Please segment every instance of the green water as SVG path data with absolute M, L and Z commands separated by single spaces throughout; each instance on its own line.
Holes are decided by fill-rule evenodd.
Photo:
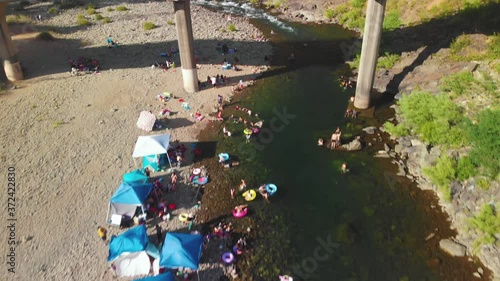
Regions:
M 388 163 L 376 162 L 372 152 L 348 152 L 332 151 L 316 145 L 318 137 L 328 138 L 337 126 L 345 132 L 350 132 L 350 120 L 343 117 L 349 98 L 353 93 L 343 91 L 338 84 L 339 64 L 328 66 L 322 63 L 322 59 L 339 52 L 331 50 L 331 42 L 327 47 L 314 44 L 328 37 L 332 39 L 346 38 L 349 34 L 337 27 L 327 26 L 316 27 L 295 25 L 298 34 L 278 36 L 279 56 L 285 64 L 285 58 L 291 50 L 299 53 L 299 65 L 259 80 L 257 85 L 251 88 L 249 97 L 242 100 L 240 105 L 250 108 L 266 121 L 268 130 L 264 131 L 249 144 L 258 148 L 263 164 L 271 173 L 269 180 L 279 186 L 278 194 L 272 198 L 272 204 L 287 216 L 290 226 L 292 243 L 298 254 L 298 260 L 289 273 L 297 279 L 318 280 L 472 280 L 471 271 L 472 265 L 464 260 L 451 258 L 438 251 L 435 242 L 425 242 L 425 237 L 440 227 L 442 237 L 452 233 L 443 221 L 437 222 L 427 206 L 436 202 L 425 202 L 428 198 L 411 186 L 402 185 L 392 180 L 393 176 L 385 170 Z M 318 239 L 338 243 L 326 251 Z M 345 162 L 351 171 L 347 174 L 340 173 L 340 165 Z M 284 112 L 290 115 L 286 122 L 279 118 Z M 440 265 L 431 267 L 432 261 L 439 261 Z

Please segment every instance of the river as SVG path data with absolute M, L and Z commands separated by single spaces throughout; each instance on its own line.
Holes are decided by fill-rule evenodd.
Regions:
M 344 113 L 354 90 L 340 88 L 338 78 L 349 69 L 344 63 L 346 44 L 356 35 L 336 25 L 307 25 L 295 23 L 286 23 L 263 11 L 233 2 L 197 2 L 212 9 L 251 17 L 254 24 L 270 37 L 276 48 L 272 62 L 274 68 L 259 79 L 257 85 L 248 89 L 249 94 L 237 102 L 241 106 L 250 108 L 266 121 L 277 117 L 278 125 L 269 127 L 267 133 L 256 138 L 252 144 L 258 147 L 259 159 L 270 176 L 269 181 L 278 184 L 278 194 L 272 198 L 273 209 L 278 209 L 286 215 L 292 242 L 298 257 L 297 261 L 290 269 L 290 274 L 300 280 L 445 280 L 468 281 L 476 279 L 472 275 L 481 264 L 464 258 L 454 258 L 437 249 L 439 240 L 456 234 L 451 229 L 446 215 L 439 210 L 436 197 L 430 192 L 421 191 L 408 179 L 395 177 L 394 167 L 388 159 L 375 159 L 373 155 L 376 149 L 367 149 L 361 152 L 349 152 L 333 151 L 317 146 L 317 138 L 327 138 L 339 126 L 346 140 L 361 133 L 361 128 L 371 125 L 379 126 L 391 111 L 387 102 L 378 103 L 376 110 L 355 120 L 344 118 Z M 340 172 L 341 163 L 346 163 L 350 171 L 346 175 Z M 291 66 L 287 59 L 292 52 L 295 56 L 295 63 Z M 373 140 L 374 147 L 381 146 L 380 140 Z M 435 236 L 426 241 L 430 234 Z

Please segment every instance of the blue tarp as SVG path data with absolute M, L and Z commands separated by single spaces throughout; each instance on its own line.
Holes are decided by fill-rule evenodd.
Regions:
M 150 277 L 146 277 L 141 279 L 132 280 L 135 281 L 173 281 L 175 280 L 173 275 L 171 272 L 167 272 L 165 273 Z
M 130 229 L 118 236 L 112 237 L 109 246 L 108 263 L 114 260 L 118 257 L 125 252 L 134 252 L 143 251 L 146 247 L 148 243 L 148 239 L 145 225 L 140 225 Z
M 195 270 L 199 269 L 198 268 L 202 249 L 203 239 L 201 235 L 168 232 L 166 236 L 161 252 L 159 267 L 171 268 L 186 267 Z
M 148 196 L 152 189 L 153 185 L 148 183 L 148 184 L 139 183 L 133 182 L 123 182 L 121 184 L 113 195 L 110 200 L 111 203 L 130 204 L 142 204 Z
M 145 183 L 148 179 L 148 178 L 143 172 L 138 169 L 128 173 L 124 174 L 123 178 L 125 182 L 138 183 Z

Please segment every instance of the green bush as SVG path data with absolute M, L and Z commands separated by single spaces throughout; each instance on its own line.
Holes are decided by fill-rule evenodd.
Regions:
M 477 169 L 470 157 L 466 156 L 461 158 L 457 161 L 456 170 L 456 175 L 458 180 L 463 181 L 470 178 L 471 177 L 475 176 L 477 172 Z
M 129 9 L 127 7 L 123 6 L 117 6 L 116 9 L 116 11 L 126 11 Z
M 479 187 L 480 188 L 484 190 L 489 190 L 490 186 L 490 181 L 489 181 L 485 178 L 481 178 L 477 180 L 477 184 Z
M 91 24 L 83 15 L 79 15 L 78 17 L 77 15 L 77 25 L 80 26 L 87 26 Z
M 106 24 L 111 22 L 111 19 L 108 17 L 104 17 L 101 21 L 101 23 Z
M 488 53 L 490 58 L 493 59 L 500 59 L 500 33 L 495 33 L 494 35 L 489 37 L 488 40 Z
M 35 37 L 38 39 L 48 41 L 54 40 L 54 38 L 51 33 L 47 32 L 41 32 Z
M 95 16 L 95 20 L 97 20 L 98 21 L 103 19 L 103 16 L 99 14 L 96 14 Z
M 234 24 L 229 24 L 227 28 L 228 30 L 232 32 L 236 31 L 236 28 Z
M 92 8 L 88 8 L 87 10 L 86 8 L 86 12 L 88 15 L 92 15 L 97 14 L 97 11 L 96 10 Z
M 6 19 L 7 24 L 21 24 L 32 23 L 33 21 L 30 17 L 23 15 L 8 15 L 7 14 Z
M 398 60 L 399 62 L 400 56 L 401 55 L 395 54 L 391 54 L 387 52 L 382 56 L 377 59 L 377 68 L 391 69 Z
M 48 9 L 48 13 L 51 14 L 56 14 L 58 13 L 58 9 L 56 7 L 52 7 Z
M 479 113 L 477 119 L 477 124 L 469 126 L 468 130 L 469 136 L 473 144 L 473 148 L 470 154 L 472 160 L 475 164 L 484 168 L 484 173 L 488 176 L 493 179 L 497 177 L 500 170 L 500 128 L 499 124 L 500 116 L 500 110 L 492 110 L 488 109 Z
M 391 135 L 396 137 L 407 136 L 410 134 L 409 130 L 404 126 L 397 126 L 392 123 L 388 122 L 387 121 L 384 125 L 384 129 Z
M 455 55 L 459 53 L 472 44 L 472 39 L 467 35 L 462 35 L 454 39 L 450 46 L 450 52 Z
M 151 30 L 157 27 L 154 23 L 150 22 L 144 22 L 143 25 L 143 29 L 146 30 Z
M 400 27 L 402 24 L 400 17 L 399 11 L 395 10 L 387 12 L 384 18 L 383 25 L 383 29 L 386 30 L 393 30 Z
M 361 9 L 364 8 L 366 1 L 367 0 L 350 0 L 350 4 L 355 8 Z
M 408 95 L 403 97 L 399 102 L 398 112 L 401 114 L 402 122 L 396 126 L 401 128 L 397 128 L 400 132 L 404 130 L 410 132 L 418 137 L 425 142 L 432 145 L 442 145 L 454 147 L 459 147 L 468 143 L 467 135 L 463 133 L 467 119 L 463 116 L 461 108 L 457 105 L 446 95 L 433 95 L 429 93 L 415 91 Z
M 175 23 L 171 20 L 169 20 L 165 23 L 167 23 L 167 25 L 175 25 Z
M 353 61 L 351 62 L 349 62 L 349 66 L 354 69 L 358 69 L 360 64 L 360 54 L 357 54 Z
M 441 91 L 448 92 L 452 92 L 456 96 L 460 96 L 468 92 L 475 80 L 472 73 L 469 71 L 464 71 L 466 72 L 461 72 L 442 78 L 439 86 Z
M 266 0 L 264 3 L 264 4 L 266 7 L 267 8 L 271 8 L 273 7 L 277 9 L 287 7 L 286 0 Z
M 500 233 L 500 214 L 495 207 L 489 204 L 484 204 L 479 213 L 475 216 L 469 220 L 470 226 L 479 232 L 480 236 L 475 240 L 474 245 L 476 248 L 481 245 L 493 245 L 496 241 L 496 235 Z
M 428 167 L 423 169 L 424 175 L 428 177 L 438 188 L 438 190 L 442 193 L 444 200 L 449 202 L 451 199 L 451 192 L 450 185 L 451 181 L 455 179 L 456 169 L 455 171 L 456 164 L 455 160 L 443 154 L 439 157 L 435 166 Z
M 335 17 L 335 13 L 333 9 L 328 8 L 328 10 L 327 8 L 324 12 L 324 16 L 328 19 L 331 19 Z
M 115 10 L 111 7 L 109 7 L 105 10 L 109 12 L 111 12 Z
M 97 9 L 97 6 L 96 5 L 92 3 L 88 3 L 85 7 L 86 10 L 92 9 L 96 10 L 94 9 Z

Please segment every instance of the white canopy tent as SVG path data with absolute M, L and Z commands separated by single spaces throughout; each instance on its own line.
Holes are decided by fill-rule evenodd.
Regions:
M 166 134 L 162 135 L 139 136 L 135 146 L 134 151 L 132 157 L 136 158 L 141 157 L 152 155 L 161 154 L 167 154 L 167 157 L 171 170 L 172 166 L 170 160 L 168 156 L 168 151 L 170 138 L 171 134 Z
M 138 251 L 140 252 L 128 253 L 123 253 L 115 260 L 113 262 L 115 270 L 115 274 L 119 277 L 132 277 L 142 275 L 148 275 L 151 269 L 151 264 L 150 259 L 148 255 L 145 251 Z

